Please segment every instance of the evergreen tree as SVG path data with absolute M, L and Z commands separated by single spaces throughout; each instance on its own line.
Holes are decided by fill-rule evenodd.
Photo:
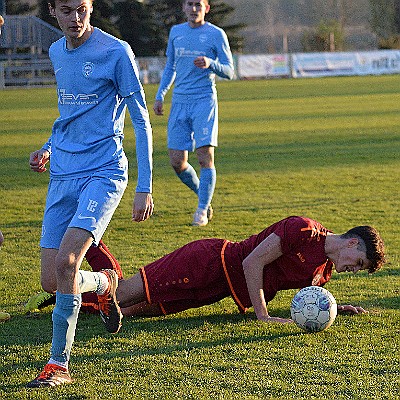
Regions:
M 121 38 L 129 43 L 137 56 L 157 56 L 165 54 L 169 32 L 172 26 L 186 21 L 186 17 L 182 11 L 182 0 L 171 0 L 167 2 L 163 0 L 150 0 L 146 2 L 138 0 L 121 0 L 117 1 L 105 0 L 94 0 L 94 9 L 91 19 L 93 25 L 117 37 Z M 233 51 L 241 51 L 243 39 L 237 33 L 244 25 L 224 25 L 225 18 L 233 12 L 234 8 L 220 1 L 214 0 L 212 4 L 211 12 L 205 17 L 208 21 L 223 28 L 229 37 L 230 45 Z M 49 15 L 47 0 L 38 0 L 38 14 L 40 18 L 58 28 L 57 20 Z
M 370 0 L 372 17 L 371 20 L 371 25 L 373 30 L 377 34 L 380 48 L 385 49 L 400 49 L 400 4 L 398 0 Z
M 126 0 L 115 4 L 116 24 L 124 40 L 128 42 L 132 48 L 136 56 L 152 56 L 160 54 L 160 50 L 164 44 L 156 23 L 151 12 L 151 8 L 138 1 Z
M 32 6 L 28 3 L 15 0 L 7 0 L 5 1 L 6 9 L 6 13 L 9 15 L 19 15 L 28 14 L 35 10 L 36 6 Z

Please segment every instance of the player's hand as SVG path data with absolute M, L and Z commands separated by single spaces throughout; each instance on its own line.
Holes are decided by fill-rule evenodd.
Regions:
M 149 193 L 145 193 L 137 192 L 134 199 L 133 203 L 132 220 L 136 222 L 146 221 L 152 214 L 154 209 L 154 205 L 152 195 Z
M 352 314 L 350 315 L 357 314 L 361 314 L 368 313 L 368 311 L 359 306 L 347 305 L 338 305 L 337 307 L 338 313 L 343 314 Z
M 48 162 L 50 158 L 50 154 L 48 150 L 41 149 L 35 151 L 30 154 L 29 165 L 30 163 L 30 168 L 32 171 L 41 173 L 46 171 L 47 170 L 45 166 Z
M 154 102 L 153 109 L 156 115 L 163 115 L 164 113 L 163 106 L 163 102 L 159 100 L 157 100 Z
M 204 69 L 205 69 L 209 68 L 210 64 L 210 60 L 208 57 L 202 56 L 198 56 L 194 61 L 194 65 L 199 68 Z
M 291 319 L 282 318 L 278 317 L 265 316 L 261 318 L 262 321 L 267 322 L 278 323 L 285 324 L 289 324 L 295 322 Z

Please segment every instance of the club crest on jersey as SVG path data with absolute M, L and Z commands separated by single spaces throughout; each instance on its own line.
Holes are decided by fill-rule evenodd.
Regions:
M 202 33 L 199 37 L 199 41 L 202 43 L 206 42 L 207 40 L 207 35 L 203 34 Z
M 86 62 L 83 64 L 82 71 L 83 75 L 87 78 L 91 75 L 94 69 L 94 64 L 90 62 Z

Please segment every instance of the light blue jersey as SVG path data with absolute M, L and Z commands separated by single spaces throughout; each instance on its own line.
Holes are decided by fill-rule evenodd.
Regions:
M 227 37 L 224 31 L 220 28 L 208 22 L 199 27 L 193 28 L 186 22 L 185 23 L 173 26 L 170 32 L 166 54 L 167 56 L 167 63 L 165 67 L 159 89 L 156 96 L 156 100 L 163 100 L 170 86 L 174 83 L 173 101 L 187 101 L 188 95 L 193 100 L 216 94 L 215 78 L 215 74 L 223 78 L 232 79 L 234 72 L 233 61 Z M 206 69 L 202 69 L 195 66 L 193 62 L 199 56 L 207 56 L 211 61 L 210 67 Z
M 144 95 L 133 53 L 128 44 L 94 27 L 94 31 L 87 41 L 74 50 L 67 50 L 65 37 L 52 44 L 49 52 L 57 82 L 59 117 L 54 123 L 51 137 L 44 147 L 51 152 L 51 164 L 50 173 L 52 179 L 68 179 L 89 176 L 96 171 L 115 168 L 127 170 L 127 160 L 122 147 L 124 123 L 126 106 L 128 105 L 135 131 L 138 162 L 138 191 L 151 193 L 152 135 L 147 109 L 145 105 Z

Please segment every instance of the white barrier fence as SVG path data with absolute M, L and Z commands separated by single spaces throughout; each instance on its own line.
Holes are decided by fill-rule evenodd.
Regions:
M 236 79 L 300 78 L 306 77 L 338 76 L 400 74 L 400 50 L 376 50 L 378 51 L 354 52 L 310 53 L 280 54 L 256 55 L 235 55 L 236 73 Z M 39 60 L 13 60 L 0 62 L 0 89 L 7 87 L 55 85 L 55 81 L 50 61 L 46 59 Z M 165 63 L 165 57 L 137 58 L 141 79 L 144 84 L 151 83 L 159 83 Z

